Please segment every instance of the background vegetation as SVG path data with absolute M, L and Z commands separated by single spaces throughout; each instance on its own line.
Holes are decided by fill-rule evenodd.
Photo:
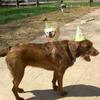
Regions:
M 18 8 L 14 7 L 8 6 L 10 7 L 4 6 L 2 7 L 1 5 L 0 10 L 0 24 L 4 24 L 14 20 L 16 20 L 32 16 L 34 16 L 49 12 L 55 11 L 60 9 L 60 0 L 44 0 L 44 4 L 42 1 L 42 5 L 40 1 L 39 3 L 39 0 L 36 0 L 34 5 L 34 2 L 33 5 L 30 6 L 30 3 L 29 6 L 24 6 L 26 5 L 22 6 L 18 6 L 21 4 L 19 3 L 18 5 L 18 0 L 17 1 L 17 7 Z M 97 0 L 98 1 L 94 0 L 63 0 L 63 1 L 66 6 L 66 7 L 70 8 L 73 7 L 77 7 L 90 6 L 94 7 L 95 6 L 100 6 L 100 2 Z M 93 1 L 92 2 L 92 3 L 89 2 Z M 36 7 L 35 5 L 36 3 Z

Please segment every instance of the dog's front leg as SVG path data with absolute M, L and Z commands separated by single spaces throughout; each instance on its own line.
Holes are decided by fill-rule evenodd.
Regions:
M 57 73 L 54 71 L 52 83 L 54 91 L 55 90 L 59 89 L 58 88 L 57 84 L 56 86 L 57 77 Z
M 63 72 L 60 71 L 63 69 L 59 70 L 57 74 L 58 86 L 58 90 L 61 96 L 63 96 L 67 95 L 67 91 L 66 93 L 63 89 L 63 76 L 65 71 Z

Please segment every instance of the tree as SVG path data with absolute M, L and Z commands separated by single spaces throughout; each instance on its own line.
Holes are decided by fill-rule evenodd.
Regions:
M 90 6 L 92 6 L 93 2 L 93 0 L 90 0 Z
M 2 0 L 0 0 L 0 7 L 2 4 Z
M 19 0 L 16 0 L 16 7 L 19 8 Z
M 60 0 L 61 5 L 63 2 L 63 0 Z
M 38 8 L 39 4 L 39 0 L 36 0 L 36 5 Z

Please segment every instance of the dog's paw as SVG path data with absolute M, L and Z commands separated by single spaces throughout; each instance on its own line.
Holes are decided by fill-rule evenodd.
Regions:
M 58 86 L 53 86 L 53 90 L 56 91 L 58 90 Z
M 24 93 L 24 90 L 22 88 L 18 88 L 18 92 L 20 93 Z
M 64 91 L 60 93 L 60 96 L 65 96 L 69 94 L 65 91 Z
M 24 100 L 24 98 L 20 97 L 16 100 Z

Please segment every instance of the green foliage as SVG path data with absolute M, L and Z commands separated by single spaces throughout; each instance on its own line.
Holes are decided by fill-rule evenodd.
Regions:
M 1 6 L 0 11 L 0 24 L 4 24 L 14 20 L 22 19 L 25 18 L 38 15 L 45 13 L 51 12 L 57 10 L 59 10 L 60 3 L 56 3 L 58 2 L 54 3 L 47 3 L 43 4 L 38 7 L 34 6 L 29 6 L 17 8 L 13 7 L 9 7 L 3 8 L 5 7 L 2 8 Z M 76 7 L 89 6 L 89 2 L 67 2 L 67 0 L 66 1 L 65 3 L 67 7 Z M 100 6 L 100 2 L 93 2 L 92 6 Z
M 100 2 L 93 2 L 92 6 L 96 6 L 100 7 Z
M 14 8 L 0 8 L 0 24 L 3 24 L 11 21 L 20 19 L 32 16 L 40 15 L 41 14 L 54 11 L 58 9 L 57 6 L 56 6 L 53 4 L 45 4 L 43 5 L 38 6 L 40 7 L 30 6 L 26 7 Z

